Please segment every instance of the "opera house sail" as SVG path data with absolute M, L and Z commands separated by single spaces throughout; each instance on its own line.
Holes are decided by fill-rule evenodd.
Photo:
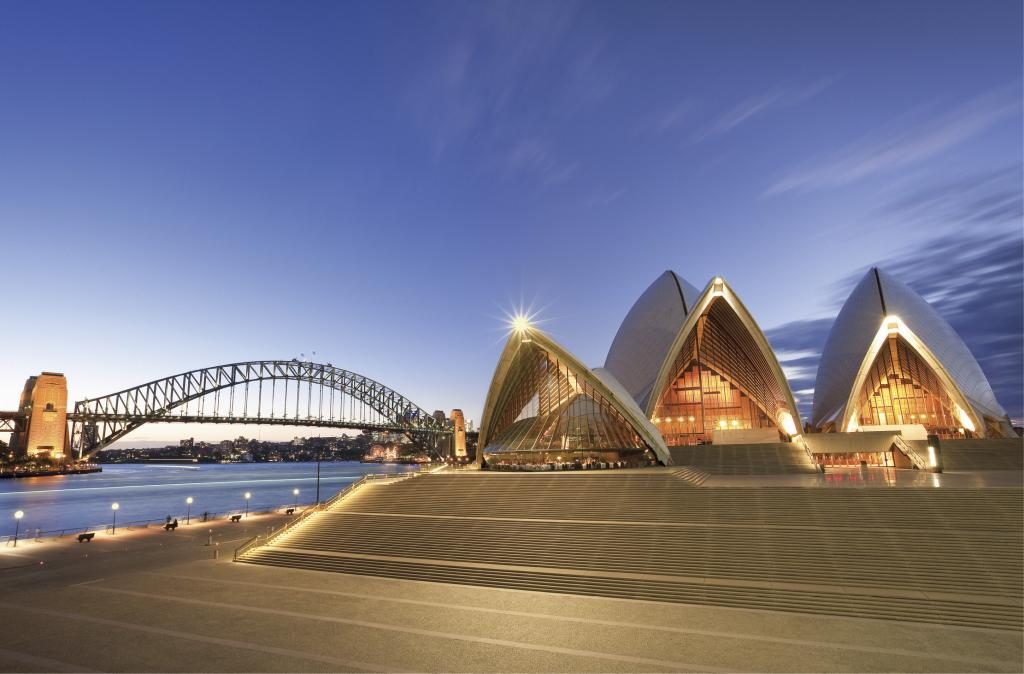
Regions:
M 669 446 L 694 444 L 791 440 L 800 433 L 799 414 L 787 381 L 772 350 L 759 327 L 728 284 L 720 277 L 713 280 L 702 293 L 683 283 L 674 298 L 669 291 L 674 274 L 668 272 L 656 280 L 629 312 L 609 354 L 607 367 L 624 382 Z M 637 336 L 647 334 L 646 344 Z
M 627 465 L 671 464 L 671 458 L 656 430 L 647 420 L 622 386 L 606 370 L 590 370 L 542 331 L 532 327 L 521 327 L 512 333 L 500 357 L 486 400 L 480 430 L 478 460 L 492 467 L 562 463 L 623 462 Z
M 998 403 L 984 372 L 956 331 L 919 294 L 881 270 L 872 267 L 854 289 L 836 319 L 823 350 L 816 381 L 812 423 L 822 431 L 851 431 L 919 425 L 942 438 L 973 437 L 1009 437 L 1013 432 L 1006 413 Z
M 694 306 L 701 294 L 699 290 L 669 269 L 657 278 L 636 301 L 621 324 L 607 355 L 605 366 L 626 389 L 641 409 L 645 409 L 664 358 L 682 327 L 690 307 Z

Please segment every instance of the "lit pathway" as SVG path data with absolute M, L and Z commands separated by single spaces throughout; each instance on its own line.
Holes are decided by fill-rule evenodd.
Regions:
M 323 573 L 230 563 L 231 542 L 216 563 L 205 543 L 205 529 L 170 534 L 152 530 L 115 540 L 98 540 L 90 547 L 67 541 L 27 553 L 34 565 L 15 565 L 0 572 L 0 603 L 7 627 L 0 633 L 0 670 L 14 671 L 708 671 L 1021 671 L 1022 655 L 1020 632 L 978 629 L 566 595 Z M 262 531 L 271 518 L 263 517 L 242 525 L 217 524 L 214 535 L 226 542 Z

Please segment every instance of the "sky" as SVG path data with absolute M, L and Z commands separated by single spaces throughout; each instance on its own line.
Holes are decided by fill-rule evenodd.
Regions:
M 428 410 L 462 408 L 477 423 L 507 328 L 505 315 L 530 307 L 550 334 L 592 366 L 601 365 L 619 323 L 640 293 L 667 268 L 701 288 L 714 274 L 726 277 L 778 349 L 803 409 L 809 409 L 817 359 L 832 319 L 855 281 L 875 263 L 934 302 L 968 342 L 1014 420 L 1024 417 L 1022 338 L 1022 13 L 1020 2 L 759 2 L 101 2 L 0 3 L 0 228 L 7 317 L 0 357 L 0 409 L 15 409 L 24 378 L 44 370 L 65 372 L 72 399 L 97 396 L 195 368 L 233 362 L 309 355 L 384 382 Z M 182 438 L 181 427 L 150 425 L 129 436 L 139 441 Z M 214 439 L 231 436 L 233 429 L 205 427 L 187 434 Z M 309 434 L 295 429 L 261 429 L 260 438 Z

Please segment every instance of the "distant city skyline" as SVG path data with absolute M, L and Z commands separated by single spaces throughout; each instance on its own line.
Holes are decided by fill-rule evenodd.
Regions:
M 0 184 L 9 316 L 0 365 L 0 409 L 15 409 L 25 378 L 45 370 L 66 373 L 70 400 L 98 396 L 191 369 L 239 361 L 310 356 L 383 382 L 427 410 L 461 408 L 477 424 L 511 313 L 532 306 L 551 335 L 589 365 L 600 365 L 632 301 L 663 271 L 671 268 L 699 288 L 719 274 L 733 286 L 776 348 L 804 416 L 809 409 L 818 357 L 834 315 L 865 268 L 877 264 L 931 301 L 971 347 L 1015 424 L 1024 420 L 1024 202 L 1021 3 L 909 2 L 805 3 L 788 2 L 308 3 L 300 13 L 283 4 L 131 3 L 9 5 L 0 26 Z M 336 429 L 149 425 L 118 443 L 337 435 Z

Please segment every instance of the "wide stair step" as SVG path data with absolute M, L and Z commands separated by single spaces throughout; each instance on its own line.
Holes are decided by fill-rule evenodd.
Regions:
M 984 439 L 942 440 L 940 446 L 944 471 L 971 471 L 994 470 L 1021 472 L 1024 468 L 1024 439 L 1018 438 L 1009 439 Z
M 801 445 L 790 443 L 761 443 L 757 444 L 673 446 L 669 448 L 674 463 L 678 466 L 687 466 L 703 470 L 713 475 L 749 475 L 802 474 L 817 473 L 817 468 Z
M 699 486 L 705 482 L 712 475 L 706 471 L 689 466 L 674 469 L 671 471 L 674 476 L 694 486 Z
M 708 476 L 701 470 L 685 468 L 557 474 L 442 473 L 399 482 L 367 485 L 266 545 L 244 554 L 244 562 L 335 572 L 531 590 L 1020 630 L 1024 611 L 1024 532 L 1021 525 L 1024 500 L 1021 488 L 725 488 L 700 486 Z
M 246 562 L 291 568 L 421 581 L 639 600 L 806 613 L 1012 630 L 1020 630 L 1022 626 L 1020 607 L 979 603 L 903 598 L 896 600 L 889 596 L 853 595 L 831 592 L 797 592 L 787 589 L 775 589 L 715 586 L 699 583 L 644 581 L 623 582 L 615 578 L 569 576 L 552 573 L 448 567 L 431 564 L 389 560 L 368 560 L 277 550 L 271 547 L 262 549 L 247 557 Z

